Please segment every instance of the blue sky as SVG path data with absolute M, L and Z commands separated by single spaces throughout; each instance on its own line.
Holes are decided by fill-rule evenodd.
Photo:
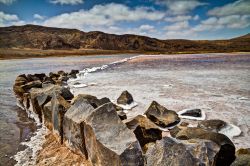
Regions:
M 0 0 L 0 27 L 15 25 L 33 24 L 53 27 L 74 28 L 84 31 L 103 31 L 108 33 L 123 34 L 138 34 L 163 39 L 171 39 L 175 38 L 190 39 L 219 39 L 230 38 L 250 33 L 250 0 Z

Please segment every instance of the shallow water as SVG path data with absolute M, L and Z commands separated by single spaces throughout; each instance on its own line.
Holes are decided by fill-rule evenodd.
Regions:
M 138 105 L 132 111 L 128 111 L 128 117 L 132 117 L 138 114 L 143 114 L 152 101 L 155 100 L 170 109 L 177 111 L 188 108 L 200 108 L 205 111 L 208 119 L 218 118 L 239 126 L 243 132 L 240 137 L 233 139 L 237 147 L 250 147 L 250 85 L 250 54 L 197 54 L 193 55 L 168 55 L 140 56 L 123 63 L 111 64 L 108 68 L 88 74 L 78 81 L 89 86 L 71 89 L 75 94 L 82 93 L 94 95 L 98 97 L 108 97 L 115 101 L 123 90 L 127 90 L 133 95 L 134 99 Z M 97 67 L 131 57 L 136 55 L 113 55 L 105 56 L 66 57 L 55 58 L 12 60 L 4 60 L 0 61 L 0 143 L 0 165 L 12 165 L 16 162 L 9 158 L 22 148 L 19 143 L 26 140 L 36 131 L 36 127 L 33 121 L 27 118 L 26 114 L 16 106 L 15 98 L 12 92 L 12 85 L 17 75 L 24 73 L 45 73 L 54 72 L 60 70 L 69 71 L 72 69 L 77 69 L 81 70 L 88 68 Z
M 15 79 L 17 75 L 25 73 L 26 74 L 39 73 L 43 72 L 46 73 L 58 71 L 60 70 L 69 71 L 72 69 L 77 69 L 81 70 L 87 67 L 97 66 L 112 62 L 132 56 L 132 55 L 104 55 L 100 56 L 65 57 L 53 58 L 42 58 L 24 59 L 0 60 L 0 165 L 14 165 L 15 161 L 11 158 L 17 151 L 25 149 L 20 144 L 20 142 L 27 141 L 29 140 L 36 130 L 36 126 L 33 120 L 27 118 L 26 113 L 16 106 L 16 100 L 13 94 L 12 89 L 13 84 Z

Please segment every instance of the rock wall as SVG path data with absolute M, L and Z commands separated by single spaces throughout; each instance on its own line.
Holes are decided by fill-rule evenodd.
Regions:
M 190 127 L 179 123 L 181 119 L 175 111 L 169 110 L 158 103 L 153 101 L 144 115 L 140 115 L 132 119 L 126 119 L 126 115 L 120 107 L 113 103 L 107 98 L 98 99 L 94 96 L 83 94 L 74 97 L 67 86 L 67 80 L 72 77 L 75 77 L 78 71 L 73 70 L 69 74 L 62 71 L 55 73 L 50 73 L 48 77 L 44 74 L 24 75 L 17 76 L 13 88 L 15 94 L 17 99 L 17 104 L 32 118 L 36 119 L 38 123 L 41 123 L 51 130 L 58 142 L 62 144 L 66 144 L 70 150 L 81 155 L 88 160 L 93 165 L 101 166 L 120 165 L 138 166 L 145 165 L 161 165 L 172 166 L 185 165 L 189 166 L 212 165 L 216 166 L 229 165 L 235 160 L 235 146 L 228 137 L 201 125 L 196 128 Z M 124 91 L 118 99 L 117 103 L 124 104 L 129 104 L 134 101 L 130 92 Z M 209 126 L 213 121 L 204 123 Z M 166 130 L 172 134 L 166 136 Z M 192 116 L 192 111 L 188 113 Z

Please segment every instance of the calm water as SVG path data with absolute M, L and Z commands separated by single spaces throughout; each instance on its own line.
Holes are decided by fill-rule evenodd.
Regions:
M 36 130 L 36 125 L 32 120 L 28 119 L 26 114 L 16 106 L 16 100 L 13 94 L 12 90 L 12 86 L 17 75 L 25 73 L 25 74 L 40 73 L 44 72 L 45 73 L 53 72 L 61 70 L 68 71 L 72 69 L 77 69 L 81 70 L 87 67 L 97 66 L 115 61 L 122 59 L 126 57 L 130 57 L 132 55 L 115 55 L 107 56 L 104 55 L 100 56 L 94 56 L 72 57 L 46 58 L 29 59 L 7 60 L 0 60 L 0 165 L 12 165 L 16 163 L 11 157 L 18 151 L 25 147 L 19 146 L 20 142 L 27 141 L 32 135 Z

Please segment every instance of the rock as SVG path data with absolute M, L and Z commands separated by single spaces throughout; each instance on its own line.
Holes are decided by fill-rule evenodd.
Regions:
M 180 126 L 186 127 L 190 124 L 188 122 L 181 122 Z
M 28 74 L 27 77 L 27 79 L 29 82 L 34 81 L 42 81 L 39 79 L 40 78 L 32 74 Z
M 226 136 L 222 134 L 208 131 L 200 128 L 191 128 L 187 127 L 189 128 L 183 128 L 176 134 L 176 138 L 179 139 L 183 140 L 196 139 L 201 139 L 210 140 L 214 142 L 218 145 L 220 146 L 220 151 L 216 154 L 215 165 L 224 165 L 228 166 L 234 161 L 235 157 L 235 147 L 231 140 Z
M 242 149 L 237 150 L 236 155 L 237 156 L 235 161 L 230 165 L 232 166 L 249 166 L 250 164 L 250 148 L 244 149 L 240 148 Z
M 60 75 L 56 73 L 50 72 L 49 75 L 50 78 L 58 79 L 56 78 L 60 77 Z
M 123 120 L 127 119 L 126 113 L 122 111 L 117 111 L 117 113 L 120 119 Z
M 26 84 L 28 82 L 27 78 L 24 74 L 22 75 L 17 76 L 15 81 L 14 86 L 20 86 Z
M 132 95 L 127 91 L 123 91 L 121 95 L 119 96 L 117 100 L 117 104 L 120 104 L 125 105 L 130 104 L 134 101 Z
M 45 73 L 41 73 L 37 74 L 34 74 L 35 77 L 39 78 L 40 82 L 41 81 L 45 78 L 43 77 L 46 77 Z
M 44 76 L 43 83 L 44 84 L 55 84 L 55 81 L 51 78 L 46 76 L 45 78 Z
M 72 100 L 72 104 L 71 106 L 65 114 L 64 117 L 64 121 L 63 125 L 64 135 L 65 139 L 67 140 L 70 147 L 72 149 L 75 151 L 79 150 L 81 154 L 88 158 L 88 156 L 85 143 L 84 132 L 84 127 L 86 118 L 90 115 L 94 108 L 85 97 L 84 95 L 78 95 Z
M 162 132 L 155 124 L 145 117 L 141 115 L 139 115 L 135 117 L 136 118 L 125 120 L 127 121 L 123 121 L 127 126 L 130 129 L 132 129 L 142 148 L 144 148 L 144 147 L 147 143 L 154 142 L 157 140 L 160 140 L 162 137 Z
M 227 123 L 221 120 L 215 119 L 211 120 L 205 120 L 198 123 L 198 127 L 203 128 L 203 129 L 215 132 L 219 132 L 221 129 L 227 125 Z
M 194 166 L 211 165 L 214 163 L 214 159 L 219 149 L 218 145 L 210 141 L 206 140 L 194 140 L 191 142 L 186 141 L 182 141 L 180 142 L 168 137 L 165 137 L 160 140 L 156 141 L 156 143 L 154 146 L 152 145 L 148 147 L 148 151 L 146 153 L 146 165 L 149 166 Z
M 36 80 L 38 81 L 33 81 L 29 82 L 26 84 L 21 86 L 22 89 L 26 92 L 27 92 L 32 88 L 42 88 L 42 84 L 40 80 Z
M 179 117 L 182 118 L 196 120 L 205 120 L 206 116 L 204 112 L 200 109 L 185 109 L 183 110 L 178 112 Z
M 63 123 L 64 115 L 68 109 L 69 109 L 71 105 L 61 96 L 59 94 L 55 94 L 57 95 L 54 95 L 51 101 L 52 116 L 53 132 L 54 132 L 59 135 L 61 144 L 63 143 Z
M 104 97 L 100 99 L 99 98 L 100 104 L 100 105 L 111 102 L 109 98 L 105 97 Z
M 42 120 L 43 118 L 43 123 L 49 130 L 53 130 L 52 115 L 52 105 L 50 100 L 49 102 L 45 104 L 43 109 L 42 112 L 43 117 Z
M 63 76 L 67 76 L 67 73 L 64 71 L 61 70 L 57 72 L 58 75 Z
M 164 128 L 173 126 L 179 123 L 180 121 L 180 119 L 175 111 L 169 110 L 166 108 L 162 106 L 155 101 L 153 101 L 145 113 L 146 116 L 152 121 L 159 126 Z
M 76 74 L 80 73 L 79 72 L 79 70 L 71 70 L 70 74 L 69 72 L 70 77 L 75 78 L 77 78 Z
M 97 97 L 91 95 L 85 94 L 80 94 L 76 97 L 78 98 L 81 97 L 79 98 L 83 98 L 87 100 L 94 108 L 96 108 L 106 103 L 107 103 L 111 101 L 107 98 L 98 99 Z M 74 98 L 72 101 L 72 105 L 74 102 Z
M 104 166 L 117 165 L 143 165 L 144 161 L 143 160 L 141 149 L 139 143 L 136 138 L 132 131 L 129 130 L 124 123 L 120 120 L 112 103 L 108 103 L 99 107 L 92 111 L 85 121 L 86 125 L 84 127 L 84 133 L 87 152 L 90 159 L 93 165 L 100 165 Z

